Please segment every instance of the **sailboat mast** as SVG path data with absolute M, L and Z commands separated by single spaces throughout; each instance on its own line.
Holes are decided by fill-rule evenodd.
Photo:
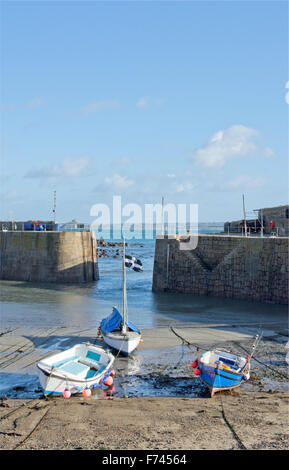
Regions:
M 125 332 L 127 331 L 127 302 L 126 283 L 126 278 L 125 259 L 125 238 L 123 235 L 123 322 L 122 331 Z

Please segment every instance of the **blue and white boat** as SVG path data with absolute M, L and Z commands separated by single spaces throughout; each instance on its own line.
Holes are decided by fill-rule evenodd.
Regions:
M 211 396 L 220 391 L 233 389 L 239 386 L 250 378 L 250 355 L 246 358 L 229 353 L 230 352 L 216 350 L 206 352 L 197 360 L 193 363 L 196 367 L 194 373 L 199 376 L 211 392 Z
M 110 375 L 111 371 L 111 367 L 115 358 L 110 352 L 89 343 L 81 343 L 74 346 L 61 352 L 57 353 L 45 358 L 37 363 L 39 379 L 45 395 L 62 395 L 65 390 L 69 390 L 71 394 L 81 393 L 86 388 L 92 389 L 105 380 L 106 377 Z
M 136 349 L 141 339 L 141 332 L 133 323 L 126 319 L 125 328 L 124 327 L 124 316 L 120 313 L 116 307 L 113 307 L 112 313 L 106 318 L 101 321 L 100 327 L 100 331 L 103 338 L 107 345 L 120 352 L 124 355 L 128 355 Z
M 123 313 L 121 314 L 116 307 L 113 307 L 112 313 L 106 318 L 101 321 L 99 329 L 105 343 L 123 355 L 128 355 L 134 351 L 138 346 L 141 340 L 141 332 L 133 323 L 128 320 L 126 284 L 126 268 L 125 243 L 125 239 L 123 239 Z

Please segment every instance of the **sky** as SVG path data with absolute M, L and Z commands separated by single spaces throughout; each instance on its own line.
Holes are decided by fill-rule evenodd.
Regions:
M 198 204 L 200 222 L 220 222 L 243 218 L 242 193 L 245 197 L 247 216 L 255 209 L 288 203 L 288 105 L 286 101 L 289 86 L 288 63 L 288 5 L 286 1 L 107 1 L 37 1 L 1 2 L 1 131 L 0 220 L 52 220 L 54 190 L 57 195 L 57 221 L 67 222 L 74 218 L 84 222 L 92 222 L 91 207 L 95 204 L 106 204 L 111 207 L 113 195 L 121 195 L 123 203 L 146 204 L 160 203 L 163 195 L 167 204 Z

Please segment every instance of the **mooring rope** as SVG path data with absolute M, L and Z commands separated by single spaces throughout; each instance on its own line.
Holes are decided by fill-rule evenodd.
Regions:
M 184 346 L 184 342 L 182 340 L 182 350 L 181 355 L 179 359 L 175 365 L 168 371 L 166 370 L 170 367 L 168 365 L 164 370 L 165 373 L 166 371 L 169 375 L 174 369 L 178 369 L 177 368 L 181 362 L 184 356 L 185 352 Z
M 241 450 L 247 450 L 247 449 L 245 445 L 239 436 L 233 426 L 228 419 L 225 412 L 224 405 L 222 397 L 222 393 L 221 389 L 218 393 L 220 398 L 222 412 L 222 416 L 226 425 L 228 426 L 233 435 L 233 436 L 238 443 L 239 446 Z M 221 388 L 221 377 L 219 373 L 218 372 L 219 382 L 219 388 Z M 219 367 L 220 365 L 218 362 L 217 370 L 219 371 Z
M 174 327 L 170 327 L 171 331 L 179 338 L 180 338 L 185 345 L 190 349 L 191 349 L 190 346 L 192 346 L 199 350 L 207 351 L 207 349 L 202 348 L 198 345 L 191 343 L 187 340 L 177 333 L 176 332 L 173 328 Z
M 217 394 L 219 394 L 221 404 L 222 412 L 222 416 L 226 424 L 229 428 L 233 435 L 235 439 L 238 443 L 241 450 L 247 450 L 246 446 L 238 435 L 232 424 L 229 421 L 226 415 L 222 398 L 222 393 L 221 391 Z
M 255 357 L 251 358 L 265 367 L 269 369 L 274 373 L 286 379 L 288 379 L 289 377 L 289 375 L 285 373 L 280 372 L 276 370 L 272 367 L 266 364 L 259 360 Z M 240 343 L 236 342 L 234 343 L 236 344 L 248 354 L 249 354 L 248 352 Z
M 50 406 L 38 422 L 37 424 L 27 436 L 19 443 L 15 446 L 13 450 L 16 450 L 22 446 L 32 435 L 38 428 L 42 422 L 43 422 L 47 415 L 50 410 Z
M 122 342 L 120 347 L 115 357 L 115 361 L 119 355 L 123 345 L 125 341 L 125 338 Z M 94 343 L 93 344 L 95 345 L 97 340 L 100 340 L 101 336 L 100 334 L 98 337 L 98 334 L 94 340 Z
M 20 409 L 27 406 L 33 402 L 39 400 L 37 397 L 36 399 L 32 399 L 25 403 L 23 403 L 16 408 L 10 411 L 6 414 L 5 415 L 0 417 L 0 421 L 6 419 L 10 416 L 16 412 Z M 38 404 L 37 402 L 35 405 Z
M 253 358 L 251 354 L 251 358 L 265 367 L 269 369 L 274 373 L 288 380 L 289 376 L 288 374 L 275 370 L 274 368 L 264 363 L 255 357 L 254 356 Z M 202 348 L 199 346 L 195 344 L 191 343 L 180 335 L 171 327 L 170 326 L 171 331 L 185 343 L 188 347 L 192 346 L 200 350 L 206 351 L 207 349 Z M 242 350 L 248 354 L 250 354 L 239 342 L 235 341 L 232 342 L 236 344 L 242 349 Z
M 226 424 L 232 433 L 240 448 L 240 449 L 245 450 L 247 449 L 245 445 L 228 419 L 226 415 L 222 398 L 222 394 L 223 393 L 219 392 L 220 399 L 222 412 L 222 416 L 224 420 L 225 424 Z M 197 351 L 201 350 L 206 351 L 206 349 L 202 348 L 201 347 L 190 342 L 177 333 L 176 332 L 173 328 L 174 327 L 170 327 L 171 331 L 179 338 L 182 340 L 182 346 L 186 345 L 191 350 L 190 346 L 194 346 L 197 350 Z M 220 381 L 220 377 L 219 375 L 219 379 Z

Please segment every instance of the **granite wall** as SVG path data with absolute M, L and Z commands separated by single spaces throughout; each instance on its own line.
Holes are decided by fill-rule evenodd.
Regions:
M 266 238 L 213 235 L 199 235 L 197 248 L 193 250 L 180 250 L 180 244 L 185 243 L 178 239 L 156 239 L 153 279 L 153 291 L 162 291 L 242 299 L 283 304 L 288 304 L 288 238 Z
M 90 232 L 17 232 L 0 232 L 0 280 L 7 280 L 28 281 L 39 282 L 54 282 L 75 283 L 93 281 L 98 279 L 98 261 L 96 245 L 95 241 Z

